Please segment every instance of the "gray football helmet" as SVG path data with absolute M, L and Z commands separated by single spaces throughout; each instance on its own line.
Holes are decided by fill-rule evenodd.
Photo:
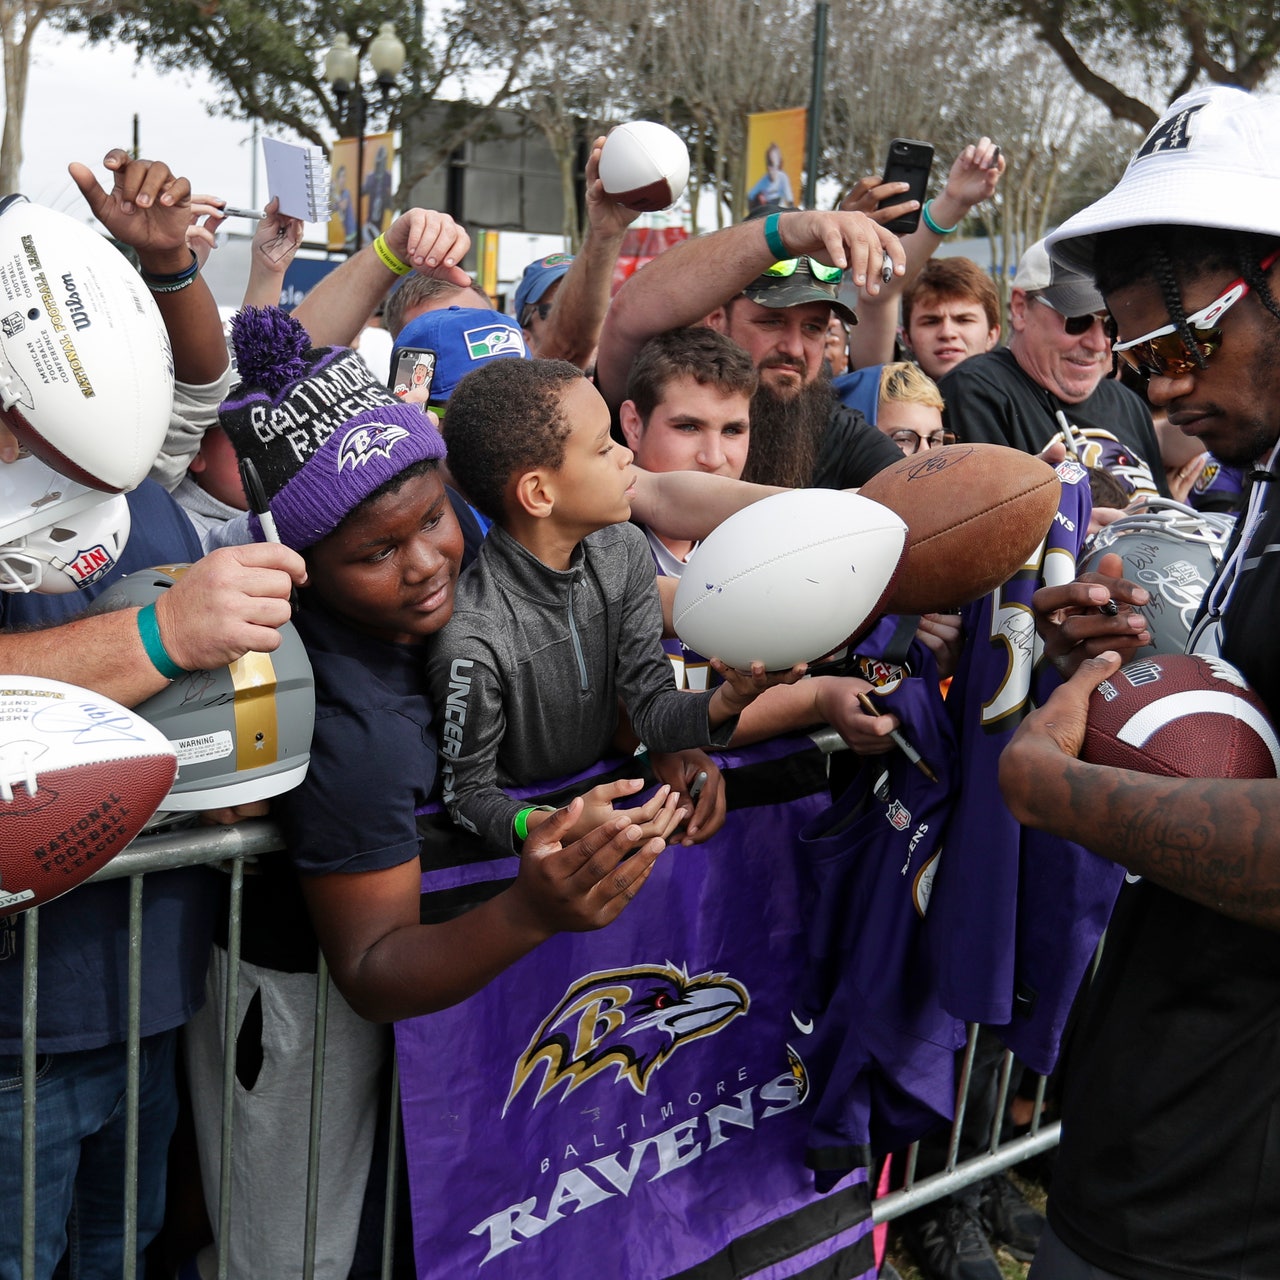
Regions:
M 1148 589 L 1151 599 L 1141 611 L 1148 622 L 1155 653 L 1184 653 L 1193 620 L 1220 564 L 1235 523 L 1232 517 L 1219 513 L 1201 512 L 1167 498 L 1148 498 L 1146 505 L 1105 526 L 1086 543 L 1079 565 L 1080 572 L 1096 570 L 1101 557 L 1109 551 L 1120 556 L 1124 564 L 1122 576 Z
M 308 768 L 315 709 L 313 674 L 304 645 L 291 622 L 280 627 L 281 645 L 272 653 L 249 653 L 225 667 L 186 673 L 134 709 L 167 736 L 178 754 L 178 775 L 159 812 L 168 813 L 230 807 L 280 794 L 300 784 Z M 95 602 L 94 612 L 152 604 L 177 581 L 188 566 L 176 565 L 135 572 L 121 579 Z

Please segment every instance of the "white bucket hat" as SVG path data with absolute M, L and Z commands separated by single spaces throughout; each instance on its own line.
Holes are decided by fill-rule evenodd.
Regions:
M 1168 224 L 1201 226 L 1280 236 L 1280 96 L 1250 94 L 1234 87 L 1214 86 L 1193 91 L 1173 101 L 1130 161 L 1120 181 L 1108 194 L 1067 220 L 1045 239 L 1053 261 L 1092 275 L 1094 237 L 1102 232 L 1143 225 Z

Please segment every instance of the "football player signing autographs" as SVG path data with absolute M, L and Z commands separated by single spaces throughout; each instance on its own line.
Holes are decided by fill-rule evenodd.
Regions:
M 1067 1073 L 1061 1148 L 1049 1204 L 1049 1230 L 1030 1273 L 1033 1280 L 1121 1277 L 1131 1280 L 1280 1274 L 1280 1147 L 1274 1139 L 1280 1106 L 1280 782 L 1171 778 L 1086 764 L 1078 760 L 1090 692 L 1145 642 L 1144 591 L 1106 575 L 1118 562 L 1102 563 L 1102 573 L 1038 592 L 1034 601 L 1047 655 L 1069 679 L 1023 725 L 1000 762 L 1001 789 L 1019 820 L 1083 843 L 1128 869 Z M 1280 449 L 1280 254 L 1280 100 L 1215 86 L 1175 100 L 1138 150 L 1116 188 L 1048 237 L 1054 259 L 1092 273 L 1118 331 L 1115 351 L 1148 379 L 1148 397 L 1172 424 L 1224 462 L 1252 472 L 1247 510 L 1187 647 L 1231 662 L 1280 717 L 1280 679 L 1274 657 L 1280 593 L 1280 503 L 1274 471 Z M 1249 174 L 1245 191 L 1230 175 Z

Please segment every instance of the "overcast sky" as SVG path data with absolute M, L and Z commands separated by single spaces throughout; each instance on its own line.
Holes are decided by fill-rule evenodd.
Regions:
M 231 203 L 248 207 L 252 191 L 251 125 L 210 114 L 208 106 L 216 97 L 207 79 L 197 74 L 161 73 L 148 63 L 138 64 L 131 48 L 86 47 L 79 37 L 66 37 L 44 24 L 37 33 L 29 78 L 20 190 L 35 202 L 90 220 L 85 203 L 66 171 L 70 160 L 81 160 L 92 167 L 104 183 L 108 175 L 100 160 L 112 146 L 131 146 L 134 113 L 139 117 L 141 154 L 164 160 L 191 180 L 194 191 L 221 195 Z M 514 277 L 530 259 L 563 247 L 558 237 L 502 236 L 498 269 L 503 279 Z M 266 178 L 259 158 L 259 202 L 266 202 Z M 320 227 L 308 227 L 308 240 L 321 238 Z
M 142 155 L 163 159 L 190 178 L 195 189 L 221 194 L 231 201 L 248 205 L 251 188 L 251 126 L 210 115 L 207 106 L 214 96 L 203 77 L 160 73 L 148 64 L 138 65 L 130 48 L 86 47 L 78 37 L 66 37 L 45 23 L 37 33 L 31 65 L 23 135 L 22 192 L 35 201 L 75 214 L 86 207 L 66 172 L 70 160 L 83 160 L 104 178 L 101 159 L 112 146 L 131 146 L 134 113 L 138 113 Z

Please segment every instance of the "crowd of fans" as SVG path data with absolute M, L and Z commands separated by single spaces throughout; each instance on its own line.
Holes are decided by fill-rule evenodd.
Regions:
M 149 477 L 127 495 L 133 530 L 113 574 L 82 593 L 0 595 L 3 669 L 72 680 L 134 706 L 180 675 L 276 648 L 280 626 L 296 627 L 313 667 L 317 719 L 306 780 L 271 800 L 209 812 L 208 823 L 270 814 L 287 848 L 246 876 L 240 962 L 231 967 L 225 903 L 197 868 L 148 875 L 144 886 L 136 1242 L 140 1261 L 166 1220 L 167 1148 L 185 1097 L 209 1222 L 219 1222 L 224 1126 L 232 1129 L 230 1257 L 205 1246 L 180 1275 L 296 1275 L 303 1248 L 309 1097 L 279 1085 L 311 1071 L 317 946 L 329 971 L 316 1275 L 355 1276 L 392 1023 L 459 1003 L 557 931 L 606 928 L 643 887 L 663 850 L 709 839 L 725 821 L 724 779 L 711 751 L 831 725 L 858 760 L 898 751 L 893 699 L 868 700 L 908 678 L 922 683 L 959 745 L 949 804 L 953 831 L 981 829 L 968 851 L 954 833 L 929 906 L 947 1008 L 982 1024 L 960 1156 L 1030 1123 L 1034 1104 L 1016 1089 L 998 1117 L 997 1069 L 1006 1044 L 1038 1071 L 1052 1066 L 1087 964 L 1119 893 L 1125 930 L 1107 949 L 1131 957 L 1143 939 L 1169 967 L 1148 1005 L 1114 962 L 1099 981 L 1117 1013 L 1090 1005 L 1064 1074 L 1067 1147 L 1051 1193 L 1052 1232 L 1002 1173 L 905 1216 L 902 1235 L 930 1280 L 997 1280 L 1001 1245 L 1044 1278 L 1280 1275 L 1280 1170 L 1263 1134 L 1274 1110 L 1275 855 L 1266 832 L 1274 785 L 1229 794 L 1072 773 L 1086 687 L 1150 644 L 1142 586 L 1074 573 L 1091 533 L 1154 497 L 1220 509 L 1248 498 L 1254 553 L 1232 557 L 1216 641 L 1271 701 L 1265 667 L 1268 488 L 1280 426 L 1269 252 L 1280 232 L 1269 187 L 1238 205 L 1216 203 L 1178 169 L 1208 136 L 1274 187 L 1277 107 L 1229 89 L 1175 102 L 1110 197 L 1022 255 L 1003 316 L 991 276 L 967 258 L 933 256 L 945 235 L 997 189 L 1005 159 L 987 137 L 961 152 L 917 233 L 891 236 L 900 187 L 867 178 L 832 212 L 757 202 L 746 222 L 672 246 L 610 296 L 614 264 L 633 214 L 602 191 L 598 139 L 588 161 L 583 248 L 528 264 L 505 316 L 464 270 L 469 234 L 441 212 L 412 208 L 325 278 L 288 317 L 275 306 L 302 227 L 270 205 L 254 238 L 251 274 L 228 341 L 199 267 L 213 247 L 221 206 L 163 163 L 108 154 L 109 190 L 82 164 L 71 172 L 102 227 L 136 254 L 172 343 L 177 388 L 168 436 Z M 891 621 L 882 649 L 791 672 L 739 671 L 683 645 L 670 626 L 671 592 L 703 538 L 729 513 L 783 487 L 857 488 L 890 464 L 958 443 L 996 443 L 1038 455 L 1057 468 L 1064 499 L 1044 547 L 1008 587 L 962 610 Z M 128 885 L 90 883 L 40 911 L 35 1274 L 118 1275 L 128 1033 Z M 442 923 L 419 920 L 419 810 L 438 798 L 456 824 L 518 862 L 509 888 Z M 22 917 L 4 920 L 0 1007 L 5 1153 L 0 1173 L 0 1279 L 21 1275 Z M 134 568 L 191 563 L 156 609 L 160 662 L 131 610 L 84 615 L 88 602 Z M 600 784 L 554 810 L 515 798 L 518 791 L 644 744 L 658 786 L 648 795 L 638 775 Z M 1222 952 L 1184 980 L 1211 1008 L 1150 1067 L 1156 1022 L 1182 1016 L 1178 964 L 1201 940 Z M 391 368 L 372 373 L 350 346 L 375 312 L 395 340 Z M 241 486 L 244 459 L 260 473 L 279 539 L 269 541 Z M 1237 1082 L 1214 1107 L 1206 1098 L 1220 1036 Z M 943 1167 L 946 1143 L 922 1132 L 920 1175 Z M 227 1044 L 222 1011 L 233 980 L 244 1025 Z M 1033 857 L 1054 870 L 1033 892 L 1016 868 Z M 231 1053 L 240 1089 L 223 1115 L 223 1058 Z M 1237 860 L 1229 893 L 1206 868 Z M 1165 188 L 1144 188 L 1144 164 L 1169 173 Z M 1027 972 L 1047 973 L 1022 1011 Z M 1249 968 L 1246 995 L 1221 993 Z M 6 426 L 0 461 L 19 456 Z

